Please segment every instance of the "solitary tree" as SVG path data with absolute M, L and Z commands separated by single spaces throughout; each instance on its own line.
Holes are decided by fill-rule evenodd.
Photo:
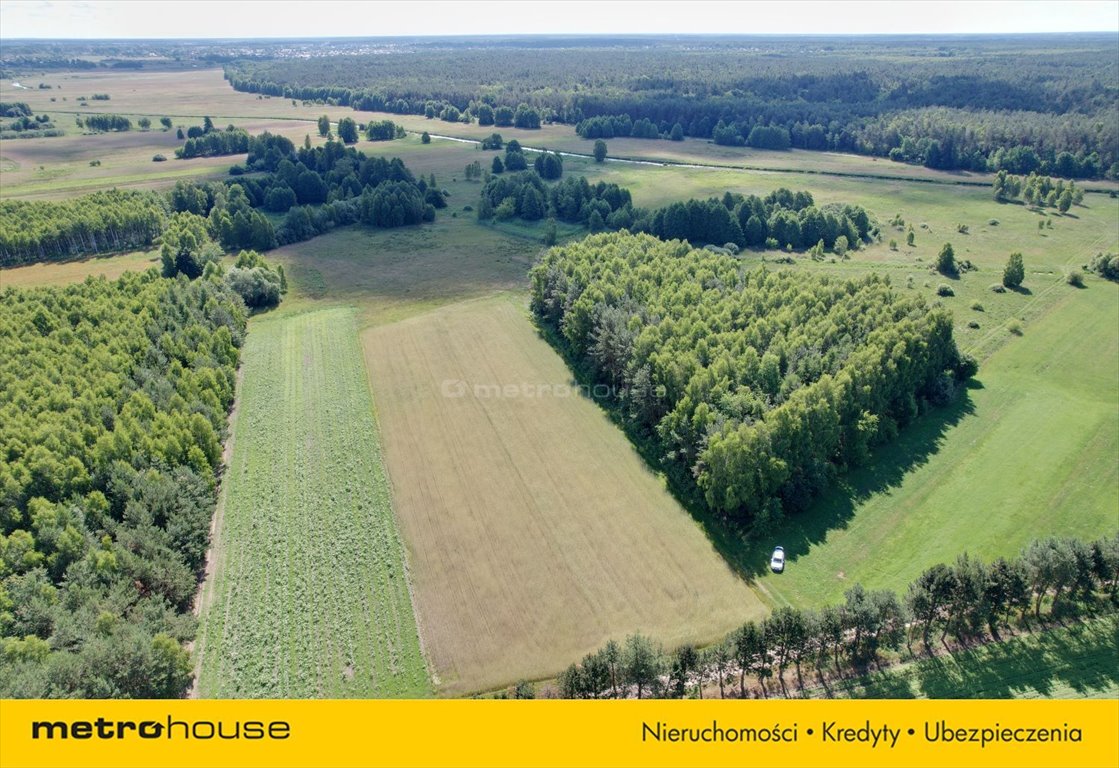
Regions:
M 1009 288 L 1016 288 L 1020 286 L 1024 279 L 1024 263 L 1022 254 L 1019 252 L 1014 252 L 1010 256 L 1004 271 L 1002 281 L 1003 285 Z
M 671 130 L 670 137 L 671 141 L 683 141 L 684 137 L 684 132 L 683 127 L 680 123 L 676 123 Z
M 627 637 L 624 656 L 625 680 L 636 687 L 637 698 L 643 698 L 644 693 L 656 683 L 659 677 L 660 669 L 660 653 L 649 638 L 638 634 Z
M 958 274 L 958 270 L 954 256 L 954 251 L 950 243 L 945 243 L 939 252 L 936 264 L 937 271 L 947 276 L 954 276 Z
M 913 247 L 915 244 L 915 234 L 913 231 L 909 231 L 907 235 L 906 241 L 908 246 Z
M 149 130 L 151 126 L 151 122 L 150 118 L 146 117 L 142 117 L 137 120 L 139 128 L 145 131 Z
M 325 137 L 329 135 L 330 131 L 330 121 L 328 116 L 324 114 L 318 118 L 318 127 L 319 135 Z
M 600 139 L 595 141 L 593 152 L 594 158 L 597 163 L 603 163 L 607 155 L 607 146 L 606 142 Z
M 164 130 L 169 130 L 172 126 L 172 121 L 170 117 L 160 117 L 160 122 Z
M 430 134 L 426 131 L 424 131 L 421 136 L 421 144 L 431 144 L 431 138 Z

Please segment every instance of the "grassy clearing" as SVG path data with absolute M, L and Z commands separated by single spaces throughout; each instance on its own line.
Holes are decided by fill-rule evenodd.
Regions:
M 532 328 L 520 300 L 496 299 L 460 304 L 363 333 L 362 338 L 378 406 L 395 503 L 413 569 L 417 611 L 441 692 L 455 695 L 507 684 L 521 678 L 549 677 L 607 640 L 640 630 L 670 645 L 714 640 L 749 616 L 761 616 L 763 605 L 717 556 L 695 522 L 683 511 L 618 430 L 588 398 L 562 390 L 573 382 L 562 361 Z M 517 388 L 515 396 L 493 396 L 492 386 Z
M 28 265 L 12 268 L 0 268 L 0 288 L 9 287 L 28 287 L 50 285 L 62 285 L 81 281 L 90 276 L 103 276 L 109 279 L 115 279 L 127 271 L 138 272 L 159 265 L 159 253 L 155 251 L 141 251 L 75 261 L 44 263 Z
M 952 560 L 963 551 L 988 559 L 1016 552 L 1032 538 L 1049 535 L 1093 537 L 1114 532 L 1119 521 L 1119 464 L 1119 412 L 1116 395 L 1116 372 L 1119 367 L 1119 287 L 1095 280 L 1084 291 L 1065 288 L 1057 305 L 989 359 L 964 399 L 948 409 L 927 414 L 910 427 L 898 441 L 878 452 L 872 466 L 852 473 L 808 513 L 791 519 L 773 538 L 785 546 L 791 562 L 785 573 L 760 578 L 760 587 L 775 603 L 811 606 L 841 600 L 843 591 L 858 581 L 870 588 L 901 588 L 931 564 Z M 766 547 L 759 544 L 751 556 L 757 568 Z
M 423 696 L 430 690 L 412 608 L 403 549 L 396 527 L 352 311 L 337 309 L 282 318 L 264 317 L 253 321 L 243 357 L 244 374 L 231 463 L 225 478 L 222 523 L 214 544 L 214 578 L 205 585 L 204 611 L 196 655 L 200 659 L 199 690 L 203 697 L 338 698 Z
M 359 320 L 361 326 L 385 324 L 450 303 L 507 290 L 522 290 L 527 283 L 526 273 L 541 245 L 511 237 L 490 228 L 478 226 L 468 219 L 452 219 L 444 213 L 434 224 L 390 230 L 351 227 L 271 252 L 268 257 L 283 263 L 293 290 L 279 310 L 284 313 L 337 304 L 357 305 L 361 310 Z
M 978 698 L 1001 699 L 1018 698 L 1077 699 L 1089 698 L 1112 699 L 1119 697 L 1119 673 L 1115 662 L 1119 651 L 1119 618 L 1111 616 L 1057 628 L 952 654 L 925 659 L 859 678 L 843 681 L 828 692 L 832 695 L 857 698 Z M 824 695 L 826 691 L 816 690 L 811 695 Z

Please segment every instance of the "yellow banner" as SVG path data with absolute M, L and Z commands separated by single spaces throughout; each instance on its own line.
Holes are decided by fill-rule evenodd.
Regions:
M 373 701 L 4 701 L 0 702 L 0 765 L 4 768 L 171 766 L 303 768 L 474 766 L 602 766 L 913 766 L 1067 766 L 1113 768 L 1119 764 L 1119 701 Z

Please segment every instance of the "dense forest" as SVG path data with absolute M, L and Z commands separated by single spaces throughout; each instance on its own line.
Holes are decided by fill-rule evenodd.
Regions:
M 226 64 L 226 77 L 237 90 L 447 120 L 531 128 L 550 121 L 571 124 L 585 137 L 704 138 L 720 143 L 780 149 L 790 147 L 872 154 L 939 168 L 1057 174 L 1058 157 L 1067 154 L 1060 173 L 1079 178 L 1119 173 L 1119 58 L 1113 36 L 1088 35 L 981 38 L 884 38 L 874 43 L 838 38 L 640 38 L 581 41 L 552 38 L 481 41 L 468 47 L 445 42 L 404 45 L 375 56 L 349 54 L 344 46 L 301 58 L 263 55 Z M 1031 150 L 1024 160 L 1013 153 Z
M 181 697 L 193 677 L 185 644 L 193 638 L 196 623 L 190 608 L 204 566 L 226 415 L 234 398 L 235 372 L 245 328 L 245 309 L 228 282 L 217 279 L 164 279 L 152 271 L 111 281 L 92 278 L 74 286 L 0 291 L 0 459 L 0 697 Z
M 7 267 L 34 262 L 60 260 L 98 253 L 150 247 L 162 231 L 166 214 L 166 201 L 157 193 L 111 190 L 60 202 L 0 200 L 0 266 Z
M 756 681 L 762 695 L 769 695 L 768 685 L 783 685 L 786 671 L 795 667 L 797 682 L 806 683 L 806 671 L 815 670 L 817 678 L 863 672 L 872 665 L 881 670 L 881 654 L 922 641 L 926 651 L 949 636 L 960 644 L 1008 639 L 1004 632 L 1030 628 L 1030 622 L 1057 621 L 1100 613 L 1115 613 L 1119 583 L 1119 535 L 1089 543 L 1076 539 L 1045 539 L 1032 541 L 1016 558 L 1000 558 L 989 564 L 964 553 L 953 565 L 939 564 L 926 569 L 901 596 L 890 590 L 867 590 L 857 583 L 845 593 L 845 602 L 813 611 L 784 606 L 760 622 L 749 621 L 721 641 L 701 650 L 688 644 L 667 652 L 650 638 L 633 634 L 623 643 L 612 641 L 563 672 L 556 681 L 561 698 L 683 698 L 702 695 L 705 685 L 717 684 L 720 697 L 750 695 L 747 678 Z
M 894 291 L 879 274 L 845 280 L 808 273 L 747 270 L 733 257 L 643 235 L 616 233 L 589 237 L 579 243 L 551 249 L 530 272 L 532 311 L 574 362 L 611 391 L 639 435 L 650 441 L 676 478 L 698 489 L 709 508 L 735 523 L 768 522 L 805 507 L 839 470 L 866 462 L 873 446 L 891 439 L 929 404 L 947 404 L 960 382 L 975 373 L 975 363 L 957 352 L 950 313 Z

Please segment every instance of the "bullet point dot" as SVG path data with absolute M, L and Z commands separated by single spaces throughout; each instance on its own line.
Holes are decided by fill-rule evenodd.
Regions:
M 808 728 L 807 733 L 810 737 L 814 733 L 813 729 L 809 729 Z
M 910 734 L 911 736 L 915 734 L 915 730 L 913 728 L 911 728 L 907 730 L 909 736 Z

